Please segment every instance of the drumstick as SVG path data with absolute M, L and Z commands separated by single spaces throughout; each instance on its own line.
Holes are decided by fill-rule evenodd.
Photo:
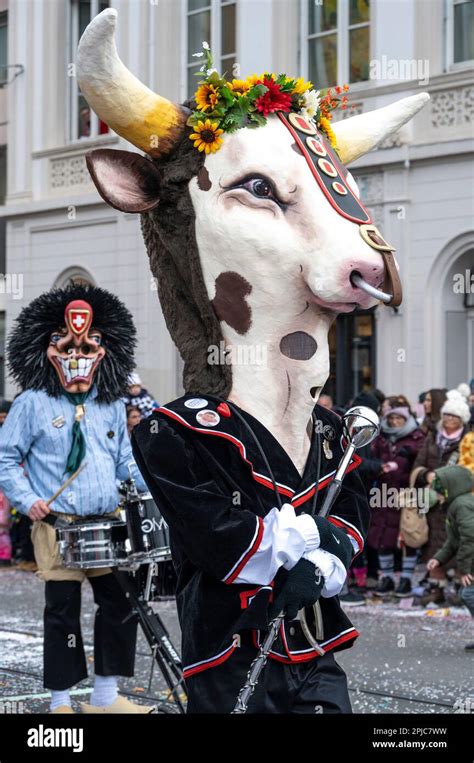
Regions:
M 79 474 L 85 466 L 86 466 L 87 462 L 83 462 L 77 470 L 61 485 L 51 498 L 46 501 L 46 503 L 48 506 L 66 489 Z

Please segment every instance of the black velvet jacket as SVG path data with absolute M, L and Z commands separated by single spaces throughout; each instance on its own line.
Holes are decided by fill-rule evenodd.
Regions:
M 257 549 L 263 534 L 263 518 L 277 503 L 273 485 L 262 455 L 247 428 L 224 402 L 210 395 L 185 395 L 156 411 L 133 430 L 132 443 L 134 456 L 153 497 L 170 527 L 171 547 L 178 578 L 177 604 L 182 633 L 182 653 L 185 678 L 229 659 L 243 634 L 258 647 L 261 632 L 268 622 L 268 607 L 274 585 L 252 586 L 232 583 Z M 238 409 L 257 437 L 273 472 L 282 501 L 293 505 L 297 513 L 311 510 L 316 491 L 317 438 L 313 431 L 311 448 L 302 477 L 286 452 L 268 430 L 250 414 Z M 354 455 L 329 519 L 355 539 L 360 552 L 368 530 L 369 508 L 362 483 L 355 470 L 361 460 Z M 333 477 L 343 451 L 342 429 L 339 417 L 317 404 L 312 415 L 319 432 L 321 447 L 318 506 L 322 504 L 326 487 Z M 346 649 L 359 634 L 341 608 L 337 597 L 320 599 L 324 625 L 324 639 L 319 643 L 325 651 Z M 288 663 L 313 659 L 318 655 L 293 622 L 284 624 L 271 654 L 272 659 Z

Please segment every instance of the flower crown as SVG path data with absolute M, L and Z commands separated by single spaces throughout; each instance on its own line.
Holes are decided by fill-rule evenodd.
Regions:
M 233 79 L 229 82 L 213 68 L 212 56 L 207 42 L 202 42 L 203 51 L 195 54 L 194 57 L 206 57 L 206 61 L 200 68 L 198 75 L 205 78 L 200 80 L 194 98 L 197 107 L 192 113 L 187 122 L 194 130 L 189 137 L 194 143 L 194 147 L 207 154 L 216 152 L 222 146 L 222 133 L 231 133 L 243 127 L 253 128 L 266 125 L 268 114 L 278 111 L 287 112 L 296 111 L 313 122 L 328 138 L 332 147 L 337 151 L 336 137 L 330 125 L 333 111 L 340 106 L 343 111 L 347 108 L 347 95 L 341 95 L 349 90 L 348 85 L 317 91 L 313 89 L 312 83 L 301 78 L 294 79 L 283 74 L 265 73 L 261 75 L 253 74 L 244 79 Z

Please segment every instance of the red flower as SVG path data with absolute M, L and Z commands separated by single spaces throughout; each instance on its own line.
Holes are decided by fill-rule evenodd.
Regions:
M 264 84 L 268 89 L 266 93 L 258 98 L 255 102 L 256 107 L 258 111 L 262 112 L 266 118 L 270 112 L 281 111 L 287 112 L 290 111 L 291 103 L 291 95 L 287 93 L 282 92 L 279 85 L 269 78 L 264 78 L 263 82 L 259 80 L 257 84 Z

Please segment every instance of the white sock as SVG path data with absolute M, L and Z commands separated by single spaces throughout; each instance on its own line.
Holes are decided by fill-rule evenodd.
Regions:
M 379 552 L 379 559 L 380 571 L 383 577 L 390 577 L 395 583 L 394 562 L 394 553 L 387 553 L 383 554 Z
M 56 709 L 61 706 L 71 706 L 71 701 L 69 691 L 71 690 L 68 689 L 64 690 L 51 690 L 51 697 L 50 710 L 52 711 Z
M 107 706 L 113 704 L 117 698 L 118 694 L 117 687 L 117 676 L 105 676 L 95 675 L 94 687 L 91 696 L 90 703 L 95 706 Z

